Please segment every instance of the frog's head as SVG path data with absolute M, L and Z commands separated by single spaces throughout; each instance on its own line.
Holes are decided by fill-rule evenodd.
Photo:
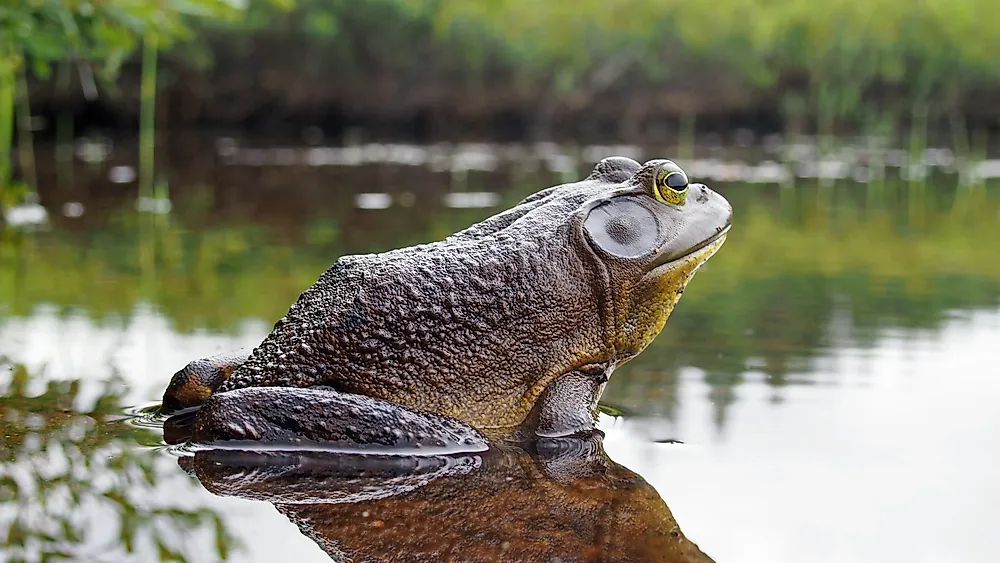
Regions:
M 722 246 L 730 226 L 732 208 L 726 199 L 702 184 L 690 183 L 686 173 L 671 160 L 651 160 L 642 165 L 629 159 L 617 157 L 606 159 L 598 164 L 590 178 L 609 184 L 600 194 L 582 204 L 574 214 L 572 233 L 578 253 L 588 257 L 608 290 L 604 298 L 606 341 L 613 344 L 618 364 L 623 363 L 643 350 L 660 331 L 696 270 Z

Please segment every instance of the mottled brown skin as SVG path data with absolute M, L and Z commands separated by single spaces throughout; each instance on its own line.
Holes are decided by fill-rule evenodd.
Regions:
M 172 412 L 191 407 L 196 407 L 206 402 L 215 390 L 240 366 L 247 360 L 249 352 L 237 352 L 218 355 L 203 359 L 196 360 L 191 362 L 173 376 L 164 394 L 161 410 L 168 412 Z
M 181 461 L 214 494 L 270 502 L 336 561 L 419 562 L 461 561 L 466 562 L 583 562 L 708 563 L 713 560 L 686 538 L 660 495 L 641 477 L 609 459 L 603 450 L 600 432 L 584 438 L 544 439 L 517 447 L 493 448 L 479 455 L 422 458 L 347 456 L 316 453 L 255 454 L 205 449 Z
M 662 169 L 681 170 L 669 161 L 655 160 L 642 165 L 621 157 L 602 160 L 586 180 L 541 190 L 514 207 L 441 241 L 378 254 L 342 257 L 301 295 L 266 338 L 228 378 L 208 381 L 190 367 L 178 373 L 164 397 L 164 411 L 197 404 L 207 386 L 216 389 L 193 420 L 193 439 L 202 442 L 229 440 L 284 441 L 291 434 L 307 440 L 352 445 L 385 427 L 380 414 L 352 408 L 362 396 L 380 401 L 378 412 L 406 408 L 434 428 L 436 419 L 460 421 L 494 438 L 530 422 L 532 435 L 558 436 L 592 428 L 594 407 L 613 370 L 642 351 L 659 332 L 695 270 L 723 244 L 732 209 L 722 197 L 700 184 L 690 184 L 686 201 L 676 206 L 655 198 L 655 179 Z M 316 393 L 306 397 L 294 389 L 320 387 L 330 396 L 323 406 L 358 413 L 330 422 L 315 405 Z

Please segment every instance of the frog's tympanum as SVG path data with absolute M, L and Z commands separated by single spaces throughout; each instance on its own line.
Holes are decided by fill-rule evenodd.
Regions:
M 377 254 L 342 257 L 299 297 L 265 340 L 249 354 L 195 361 L 175 375 L 163 398 L 163 413 L 199 408 L 191 426 L 194 442 L 234 441 L 316 443 L 339 448 L 416 448 L 485 449 L 488 439 L 565 436 L 594 429 L 596 403 L 614 369 L 640 353 L 658 334 L 694 273 L 724 242 L 732 211 L 728 201 L 705 186 L 689 182 L 685 173 L 670 160 L 652 160 L 642 165 L 625 157 L 603 159 L 585 180 L 543 189 L 512 207 L 441 241 Z
M 543 561 L 586 562 L 703 563 L 713 561 L 682 533 L 668 506 L 644 479 L 605 456 L 599 431 L 585 437 L 552 438 L 495 447 L 478 454 L 413 457 L 332 454 L 328 452 L 248 452 L 217 449 L 202 450 L 180 462 L 215 494 L 270 502 L 336 561 L 479 562 Z

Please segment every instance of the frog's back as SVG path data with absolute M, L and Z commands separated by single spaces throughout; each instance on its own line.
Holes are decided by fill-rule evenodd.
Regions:
M 340 391 L 389 399 L 414 408 L 447 414 L 466 421 L 506 423 L 503 412 L 524 412 L 523 402 L 534 401 L 531 386 L 542 375 L 565 368 L 548 364 L 555 358 L 564 359 L 579 344 L 565 342 L 561 337 L 572 323 L 601 324 L 594 316 L 592 288 L 570 248 L 545 247 L 542 233 L 516 228 L 516 218 L 498 216 L 498 223 L 478 226 L 438 242 L 376 254 L 342 257 L 304 292 L 247 361 L 223 386 L 222 391 L 251 386 L 305 387 L 324 384 Z M 536 373 L 518 373 L 510 368 L 517 364 Z

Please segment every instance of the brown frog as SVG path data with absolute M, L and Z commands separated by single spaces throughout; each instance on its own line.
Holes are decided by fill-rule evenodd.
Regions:
M 163 397 L 164 414 L 198 408 L 190 430 L 194 441 L 315 442 L 346 448 L 453 447 L 484 449 L 490 438 L 563 436 L 594 429 L 596 404 L 613 370 L 641 352 L 660 331 L 695 271 L 722 246 L 731 222 L 731 204 L 703 184 L 690 183 L 684 171 L 670 160 L 652 160 L 642 165 L 625 157 L 604 158 L 583 181 L 550 187 L 528 197 L 513 207 L 440 241 L 376 254 L 342 257 L 299 297 L 265 340 L 249 354 L 195 361 L 174 375 Z

